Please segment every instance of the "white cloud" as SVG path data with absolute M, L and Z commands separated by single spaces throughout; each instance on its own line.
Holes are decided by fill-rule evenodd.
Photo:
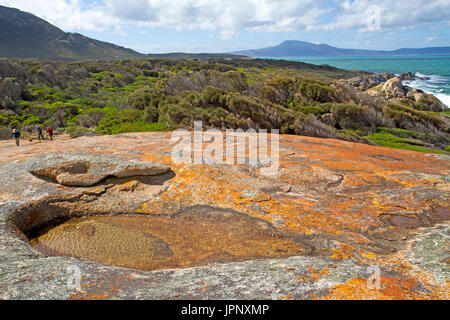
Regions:
M 65 31 L 82 30 L 104 30 L 113 29 L 120 30 L 120 19 L 103 11 L 103 7 L 94 2 L 87 8 L 83 9 L 81 0 L 42 0 L 38 1 L 20 0 L 0 0 L 0 5 L 12 7 L 34 14 L 61 28 Z
M 325 30 L 340 29 L 357 28 L 361 31 L 370 31 L 370 21 L 373 21 L 377 12 L 372 10 L 367 10 L 370 8 L 377 8 L 379 15 L 379 21 L 381 29 L 376 30 L 396 29 L 405 30 L 414 28 L 425 23 L 436 23 L 450 21 L 450 1 L 446 0 L 413 0 L 403 1 L 381 0 L 374 1 L 372 0 L 355 0 L 351 2 L 347 0 L 338 5 L 334 11 L 335 21 L 324 26 Z
M 218 31 L 224 39 L 236 38 L 242 30 L 261 32 L 278 32 L 345 29 L 358 29 L 363 32 L 380 30 L 372 25 L 368 25 L 368 21 L 373 21 L 369 7 L 379 8 L 381 30 L 394 29 L 411 28 L 424 23 L 440 22 L 446 24 L 450 23 L 450 0 L 411 0 L 407 1 L 377 0 L 355 0 L 335 1 L 336 5 L 330 5 L 328 0 L 161 0 L 103 0 L 103 2 L 83 2 L 83 0 L 0 0 L 0 5 L 15 7 L 35 14 L 62 28 L 66 31 L 81 30 L 115 30 L 119 32 L 124 24 L 132 24 L 144 27 L 158 27 L 179 30 L 201 30 Z
M 159 53 L 176 52 L 181 52 L 202 53 L 206 52 L 210 53 L 217 52 L 228 52 L 240 50 L 246 45 L 243 43 L 229 43 L 228 45 L 224 45 L 219 48 L 215 45 L 211 44 L 204 44 L 200 45 L 189 43 L 177 42 L 179 43 L 159 44 L 150 44 L 148 45 L 144 44 L 140 45 L 130 44 L 125 44 L 125 47 L 130 48 L 139 52 L 144 53 L 151 53 L 155 54 Z
M 111 12 L 123 21 L 135 23 L 140 26 L 155 27 L 166 27 L 178 30 L 218 30 L 224 39 L 236 38 L 240 30 L 257 31 L 289 31 L 306 30 L 312 24 L 317 23 L 321 15 L 326 12 L 325 0 L 281 0 L 277 1 L 261 0 L 231 0 L 225 1 L 217 0 L 140 0 L 128 3 L 118 0 L 104 0 L 106 11 Z
M 424 41 L 427 43 L 432 42 L 438 38 L 435 36 L 431 36 L 429 37 Z
M 228 30 L 224 30 L 219 34 L 221 34 L 221 38 L 225 40 L 233 39 L 234 38 L 238 38 L 239 36 L 239 32 L 235 31 Z

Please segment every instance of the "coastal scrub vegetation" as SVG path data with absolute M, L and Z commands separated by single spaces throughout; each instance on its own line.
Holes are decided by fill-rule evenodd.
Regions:
M 355 76 L 355 72 L 341 70 L 326 66 L 316 66 L 293 62 L 269 60 L 188 60 L 153 59 L 107 61 L 59 62 L 49 61 L 0 59 L 0 138 L 8 138 L 11 129 L 16 127 L 31 132 L 38 126 L 50 126 L 57 132 L 65 132 L 73 136 L 115 134 L 129 132 L 164 131 L 180 128 L 192 129 L 195 120 L 201 120 L 206 128 L 231 129 L 279 129 L 281 133 L 340 139 L 356 142 L 424 152 L 448 153 L 450 142 L 448 112 L 430 112 L 426 106 L 434 101 L 421 100 L 416 103 L 385 103 L 336 81 L 340 79 Z

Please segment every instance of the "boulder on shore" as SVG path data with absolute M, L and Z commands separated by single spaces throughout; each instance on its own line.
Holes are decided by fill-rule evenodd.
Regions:
M 415 104 L 416 108 L 421 110 L 438 112 L 447 110 L 447 107 L 437 98 L 434 95 L 426 93 L 419 89 L 411 88 L 407 86 L 403 85 L 403 81 L 401 77 L 394 77 L 379 85 L 365 91 L 369 96 L 382 98 L 386 100 L 386 102 L 397 103 L 405 99 L 410 101 Z

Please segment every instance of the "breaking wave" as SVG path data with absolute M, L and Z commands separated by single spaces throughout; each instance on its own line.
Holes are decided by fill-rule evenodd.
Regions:
M 448 107 L 450 107 L 450 78 L 442 76 L 436 75 L 427 75 L 417 72 L 416 75 L 419 79 L 404 81 L 403 84 L 413 88 L 419 89 L 427 93 L 432 94 L 437 97 L 440 101 Z

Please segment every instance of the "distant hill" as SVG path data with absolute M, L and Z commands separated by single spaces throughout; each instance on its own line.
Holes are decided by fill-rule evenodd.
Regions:
M 406 48 L 393 51 L 373 50 L 347 49 L 343 49 L 324 44 L 315 44 L 301 41 L 289 40 L 291 41 L 286 41 L 277 46 L 260 49 L 256 49 L 233 52 L 233 54 L 236 54 L 253 57 L 278 57 L 301 56 L 369 56 L 392 55 L 418 54 L 437 55 L 450 54 L 450 47 L 435 47 L 416 49 L 410 49 Z
M 200 60 L 217 59 L 241 59 L 248 57 L 224 53 L 211 54 L 207 53 L 196 54 L 186 53 L 142 54 L 127 48 L 89 38 L 77 33 L 67 33 L 35 15 L 12 8 L 0 6 L 0 57 L 9 58 L 35 58 L 40 59 L 63 60 L 127 59 L 142 58 L 168 59 L 181 60 L 196 59 Z
M 30 58 L 64 60 L 97 59 L 114 59 L 137 58 L 144 58 L 147 56 L 129 49 L 112 44 L 92 39 L 76 33 L 67 33 L 47 22 L 30 13 L 23 12 L 17 9 L 0 6 L 0 57 L 13 58 Z
M 200 60 L 223 59 L 227 60 L 232 59 L 248 59 L 248 56 L 239 55 L 224 53 L 186 53 L 180 52 L 178 53 L 172 53 L 152 54 L 148 54 L 147 57 L 157 59 L 162 59 L 185 60 L 190 60 L 195 59 Z

